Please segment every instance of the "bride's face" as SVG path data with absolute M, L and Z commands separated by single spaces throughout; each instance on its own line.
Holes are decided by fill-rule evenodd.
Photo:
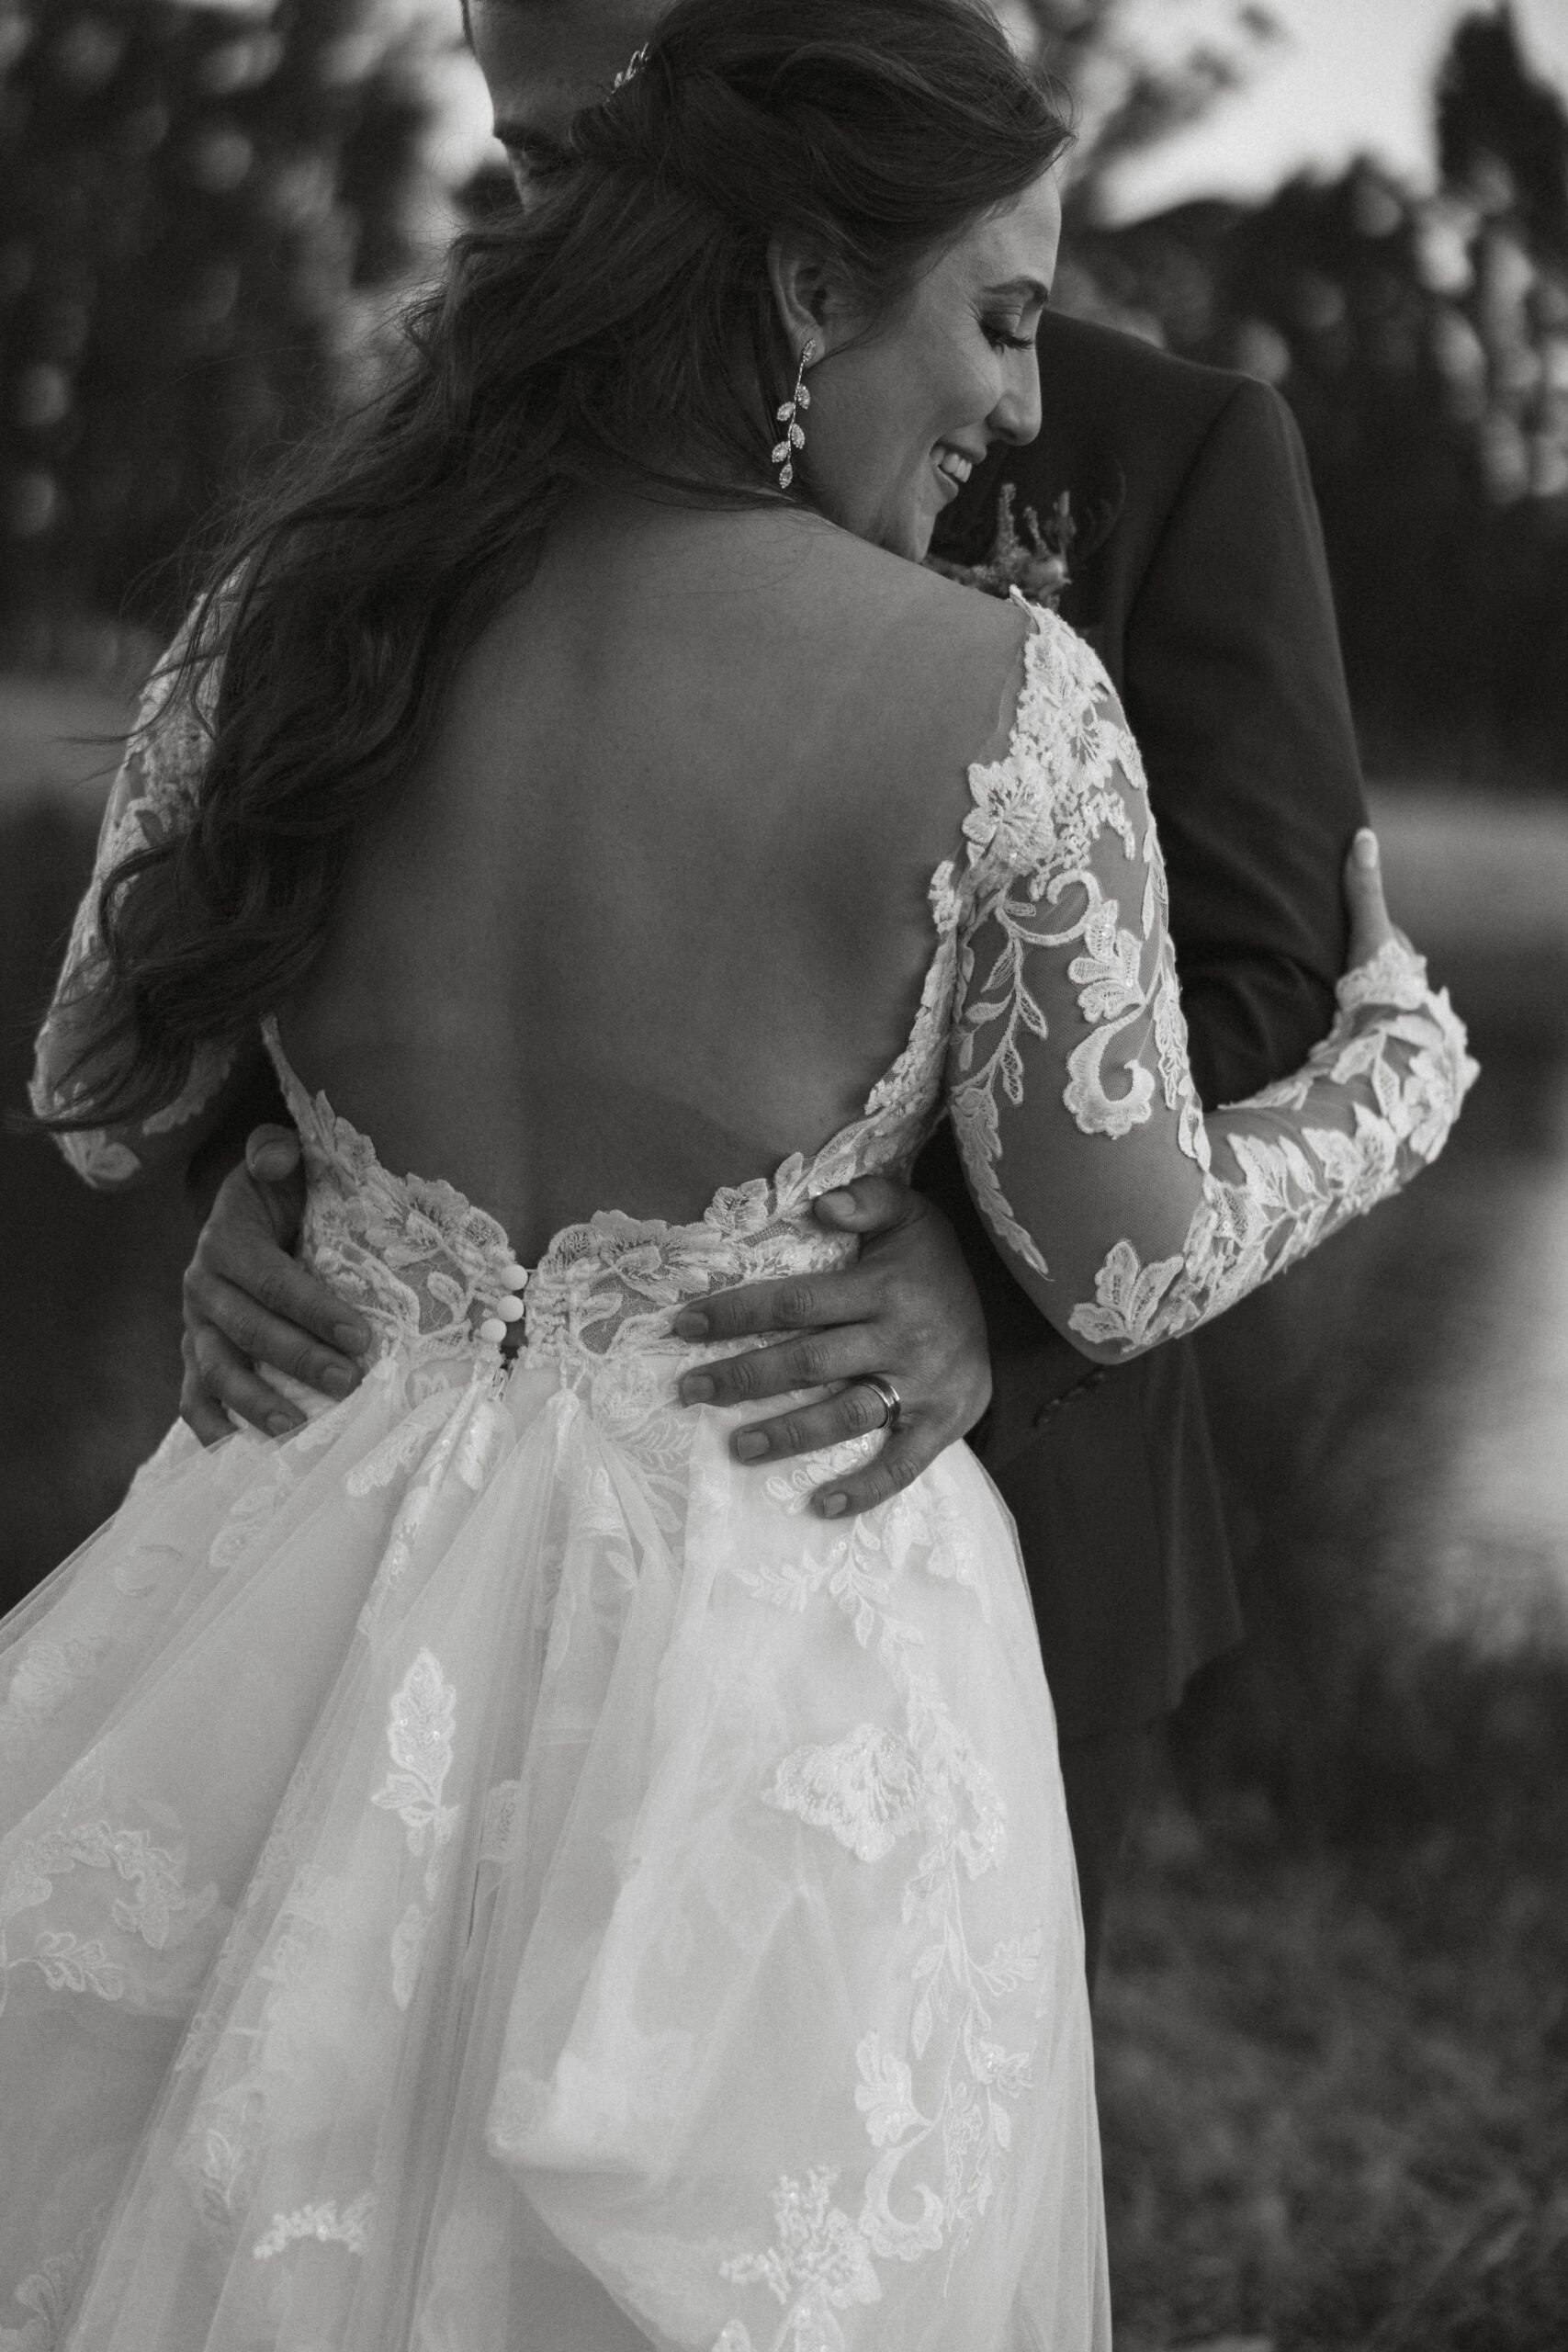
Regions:
M 1034 338 L 1055 270 L 1062 209 L 1053 174 L 1048 173 L 1008 206 L 975 223 L 922 277 L 890 318 L 869 328 L 819 296 L 813 306 L 808 269 L 793 274 L 782 256 L 775 260 L 775 284 L 795 348 L 813 332 L 825 354 L 807 372 L 806 468 L 816 500 L 835 524 L 908 559 L 924 560 L 936 519 L 996 440 L 1028 443 L 1040 430 L 1041 397 Z
M 891 317 L 871 323 L 837 311 L 803 262 L 792 276 L 774 256 L 774 287 L 795 350 L 814 334 L 821 355 L 810 371 L 806 473 L 821 509 L 840 526 L 906 557 L 923 560 L 937 515 L 994 440 L 1030 441 L 1040 428 L 1040 395 L 1033 337 L 1055 267 L 1062 213 L 1054 177 L 1048 173 L 1013 202 L 972 225 L 922 277 Z M 469 0 L 468 19 L 473 51 L 491 88 L 497 134 L 509 148 L 525 196 L 529 140 L 557 130 L 592 83 L 602 88 L 646 36 L 658 9 L 651 0 L 604 0 L 592 11 L 523 7 L 514 0 Z

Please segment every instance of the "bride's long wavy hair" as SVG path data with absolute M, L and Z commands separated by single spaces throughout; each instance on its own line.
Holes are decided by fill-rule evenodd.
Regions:
M 299 983 L 322 946 L 356 826 L 386 802 L 427 745 L 456 669 L 504 600 L 526 582 L 548 527 L 575 486 L 615 472 L 675 495 L 748 504 L 779 498 L 766 461 L 795 368 L 769 288 L 769 241 L 790 232 L 822 251 L 871 318 L 884 317 L 946 244 L 1033 183 L 1070 136 L 1059 96 L 1021 64 L 980 0 L 680 0 L 659 20 L 633 73 L 576 116 L 531 170 L 526 203 L 458 237 L 437 286 L 405 312 L 401 360 L 382 393 L 333 432 L 312 439 L 243 508 L 171 661 L 167 694 L 187 699 L 211 737 L 193 822 L 172 838 L 128 855 L 106 877 L 98 910 L 108 965 L 80 1006 L 68 1127 L 148 1115 L 178 1096 L 199 1042 L 240 1040 Z M 793 494 L 811 499 L 808 465 Z

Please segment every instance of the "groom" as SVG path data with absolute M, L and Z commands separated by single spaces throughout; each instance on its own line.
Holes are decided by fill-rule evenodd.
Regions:
M 1044 517 L 1066 492 L 1078 531 L 1061 610 L 1100 653 L 1142 745 L 1169 876 L 1172 922 L 1196 1078 L 1207 1107 L 1235 1101 L 1296 1067 L 1328 1027 L 1344 947 L 1340 862 L 1365 809 L 1319 527 L 1300 438 L 1279 396 L 1247 379 L 1178 361 L 1132 338 L 1047 311 L 1038 337 L 1044 424 L 1033 445 L 997 450 L 948 514 L 941 551 L 968 562 L 989 553 L 1001 487 Z M 905 1400 L 905 1423 L 854 1487 L 861 1504 L 904 1485 L 988 1408 L 972 1439 L 1017 1520 L 1056 1713 L 1093 1982 L 1107 1882 L 1150 1741 L 1195 1670 L 1239 1639 L 1240 1621 L 1197 1363 L 1182 1341 L 1107 1372 L 1090 1371 L 1013 1283 L 971 1207 L 945 1131 L 917 1167 L 913 1194 L 868 1178 L 844 1223 L 863 1237 L 854 1270 L 730 1294 L 708 1308 L 714 1337 L 799 1333 L 714 1367 L 721 1405 L 879 1372 Z M 224 1182 L 186 1280 L 186 1418 L 206 1439 L 227 1433 L 224 1405 L 272 1427 L 280 1403 L 250 1372 L 253 1358 L 340 1394 L 355 1374 L 331 1343 L 351 1317 L 283 1253 L 298 1225 L 297 1149 L 278 1134 L 258 1136 Z M 567 8 L 557 0 L 468 0 L 466 16 L 503 138 L 525 178 L 529 141 L 558 120 L 585 85 L 607 85 L 658 12 L 635 0 Z M 766 1423 L 771 1458 L 856 1428 L 854 1388 L 813 1412 Z M 282 1106 L 260 1102 L 249 1116 L 278 1119 Z

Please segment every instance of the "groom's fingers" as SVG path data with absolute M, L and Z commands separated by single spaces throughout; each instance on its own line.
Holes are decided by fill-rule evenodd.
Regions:
M 769 1419 L 756 1418 L 730 1436 L 737 1459 L 755 1464 L 821 1451 L 886 1425 L 886 1405 L 864 1383 L 874 1374 L 892 1383 L 902 1400 L 898 1429 L 866 1468 L 824 1485 L 813 1506 L 829 1516 L 868 1509 L 906 1486 L 981 1417 L 990 1396 L 985 1319 L 953 1229 L 931 1202 L 885 1177 L 873 1175 L 814 1203 L 818 1222 L 859 1233 L 863 1254 L 853 1266 L 751 1284 L 695 1301 L 674 1319 L 680 1338 L 714 1345 L 762 1336 L 769 1343 L 691 1365 L 678 1389 L 686 1404 L 729 1408 L 802 1390 L 838 1388 Z
M 918 1422 L 901 1426 L 863 1469 L 828 1483 L 814 1495 L 812 1508 L 818 1515 L 829 1518 L 852 1516 L 886 1502 L 922 1474 L 951 1440 L 933 1441 L 928 1428 Z
M 773 1460 L 824 1451 L 850 1440 L 872 1433 L 886 1426 L 886 1405 L 877 1392 L 857 1381 L 823 1398 L 818 1398 L 770 1419 L 750 1421 L 731 1433 L 730 1449 L 738 1460 L 752 1466 Z
M 180 1414 L 203 1446 L 210 1446 L 233 1434 L 233 1425 L 209 1388 L 196 1356 L 194 1341 L 187 1333 L 182 1340 L 184 1369 L 179 1405 Z
M 699 1305 L 683 1309 L 675 1318 L 674 1330 L 683 1340 L 706 1342 L 792 1331 L 815 1331 L 869 1319 L 876 1307 L 877 1291 L 856 1268 L 852 1270 L 771 1279 L 705 1295 Z M 747 1392 L 739 1391 L 727 1401 L 740 1401 Z
M 270 1437 L 283 1437 L 303 1424 L 304 1417 L 257 1374 L 249 1362 L 212 1326 L 186 1331 L 182 1344 L 185 1370 L 180 1400 L 181 1415 L 203 1444 L 209 1445 L 233 1433 L 233 1415 Z
M 709 1404 L 728 1408 L 866 1375 L 874 1367 L 873 1328 L 856 1317 L 840 1325 L 811 1329 L 799 1337 L 734 1355 L 703 1362 L 681 1378 L 679 1391 L 682 1404 Z
M 766 1466 L 769 1462 L 823 1453 L 849 1440 L 873 1434 L 887 1426 L 885 1399 L 863 1382 L 852 1382 L 833 1395 L 763 1421 L 750 1422 L 731 1435 L 731 1452 L 749 1467 Z M 812 1509 L 826 1517 L 851 1516 L 885 1501 L 916 1479 L 962 1431 L 945 1427 L 934 1413 L 916 1412 L 905 1418 L 867 1464 L 848 1476 L 824 1479 L 812 1497 Z
M 908 1185 L 880 1173 L 869 1173 L 815 1199 L 812 1209 L 818 1221 L 831 1229 L 852 1232 L 867 1239 L 891 1232 L 922 1212 L 924 1204 Z
M 325 1317 L 333 1307 L 342 1316 L 341 1303 L 289 1261 L 282 1261 L 292 1280 L 251 1267 L 232 1280 L 199 1258 L 187 1270 L 184 1285 L 185 1329 L 199 1351 L 211 1349 L 213 1363 L 226 1374 L 231 1355 L 283 1372 L 330 1396 L 344 1397 L 359 1383 L 360 1369 L 344 1351 L 322 1344 L 305 1325 L 306 1315 Z M 321 1291 L 325 1306 L 308 1294 Z M 276 1308 L 263 1301 L 276 1299 Z
M 329 1396 L 342 1398 L 356 1385 L 361 1374 L 354 1358 L 367 1351 L 372 1336 L 367 1323 L 293 1260 L 287 1246 L 299 1222 L 299 1142 L 289 1130 L 257 1129 L 249 1139 L 246 1162 L 231 1171 L 220 1188 L 183 1281 L 187 1382 L 182 1410 L 196 1433 L 209 1442 L 210 1408 L 225 1408 L 274 1436 L 283 1434 L 301 1419 L 253 1369 L 258 1363 L 289 1374 Z
M 1380 847 L 1375 831 L 1365 827 L 1358 831 L 1345 862 L 1343 878 L 1348 922 L 1348 967 L 1355 968 L 1371 961 L 1390 940 L 1399 935 L 1388 913 L 1384 893 Z

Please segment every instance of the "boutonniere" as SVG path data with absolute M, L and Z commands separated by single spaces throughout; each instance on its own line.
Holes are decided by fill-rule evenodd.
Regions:
M 1070 581 L 1069 558 L 1078 532 L 1067 492 L 1061 492 L 1043 525 L 1032 506 L 1022 509 L 1021 535 L 1014 514 L 1015 485 L 1008 482 L 999 491 L 995 535 L 990 554 L 978 564 L 964 565 L 938 558 L 927 559 L 931 566 L 945 576 L 1005 600 L 1016 587 L 1033 603 L 1055 609 Z

